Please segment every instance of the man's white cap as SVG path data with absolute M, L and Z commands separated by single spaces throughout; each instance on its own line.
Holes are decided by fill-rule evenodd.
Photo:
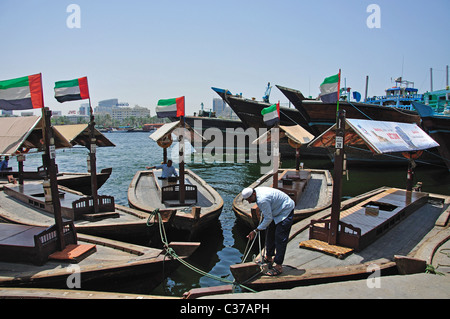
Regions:
M 252 195 L 253 191 L 253 189 L 251 188 L 245 188 L 244 190 L 243 188 L 242 195 L 243 199 L 247 199 L 248 198 Z

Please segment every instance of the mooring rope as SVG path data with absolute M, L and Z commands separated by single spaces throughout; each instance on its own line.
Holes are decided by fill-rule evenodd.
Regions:
M 160 236 L 166 252 L 165 255 L 170 255 L 174 259 L 178 261 L 183 265 L 189 269 L 209 278 L 233 285 L 232 287 L 239 286 L 251 292 L 257 293 L 257 291 L 243 285 L 218 276 L 213 275 L 206 272 L 190 264 L 178 256 L 174 250 L 169 245 L 166 234 L 164 225 L 158 208 L 151 213 L 147 220 L 147 226 L 153 226 L 155 222 L 155 218 L 157 217 L 158 221 Z M 153 219 L 153 222 L 150 220 Z

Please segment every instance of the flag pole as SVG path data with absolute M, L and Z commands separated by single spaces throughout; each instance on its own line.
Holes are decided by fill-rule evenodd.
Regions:
M 332 199 L 332 203 L 330 219 L 330 225 L 328 237 L 328 244 L 333 245 L 339 245 L 338 235 L 341 205 L 342 187 L 342 180 L 345 149 L 344 150 L 345 134 L 345 110 L 339 110 L 341 68 L 339 70 L 337 109 L 336 120 L 337 118 L 336 129 L 334 163 L 334 169 Z
M 341 73 L 341 69 L 339 69 L 338 80 L 338 85 L 337 100 L 337 114 L 339 111 L 339 107 L 340 93 L 340 89 Z
M 180 122 L 182 129 L 182 131 L 179 138 L 179 200 L 181 204 L 184 204 L 185 200 L 185 173 L 184 152 L 184 145 L 185 123 L 185 118 L 184 113 L 183 111 L 183 116 L 180 117 Z M 183 95 L 184 106 L 183 106 L 185 109 L 185 97 Z
M 280 158 L 279 157 L 280 152 L 279 149 L 279 123 L 273 127 L 273 133 L 271 137 L 273 149 L 272 148 L 273 174 L 273 188 L 277 189 L 278 187 L 278 171 Z M 280 121 L 279 101 L 278 100 L 277 106 L 277 110 L 279 121 Z

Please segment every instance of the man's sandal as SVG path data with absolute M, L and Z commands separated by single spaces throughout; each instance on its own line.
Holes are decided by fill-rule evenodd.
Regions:
M 270 276 L 277 276 L 281 274 L 282 272 L 275 268 L 271 268 L 270 270 L 265 273 L 265 275 Z
M 264 257 L 262 262 L 265 264 L 267 264 L 269 269 L 271 269 L 273 265 L 273 261 L 270 261 L 266 258 L 268 257 Z

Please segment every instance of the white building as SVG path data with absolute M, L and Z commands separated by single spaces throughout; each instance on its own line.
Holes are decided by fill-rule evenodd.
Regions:
M 127 118 L 133 117 L 135 118 L 150 117 L 150 110 L 147 108 L 141 107 L 136 105 L 134 108 L 126 107 L 118 107 L 112 108 L 112 111 L 111 116 L 113 120 L 117 120 L 119 121 L 123 120 Z

